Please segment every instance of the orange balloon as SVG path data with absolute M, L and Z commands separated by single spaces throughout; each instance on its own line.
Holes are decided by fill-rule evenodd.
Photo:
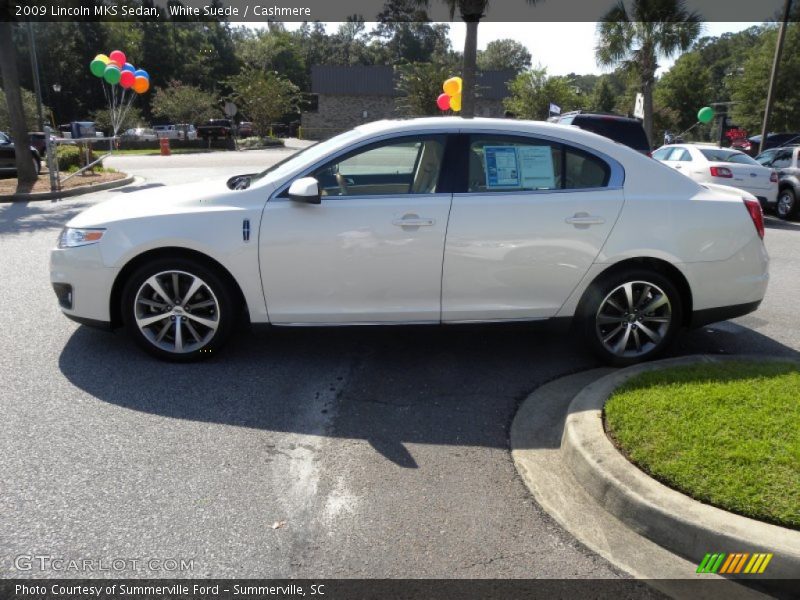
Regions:
M 134 91 L 138 94 L 143 94 L 149 89 L 150 85 L 149 79 L 139 76 L 141 77 L 136 77 L 132 87 Z

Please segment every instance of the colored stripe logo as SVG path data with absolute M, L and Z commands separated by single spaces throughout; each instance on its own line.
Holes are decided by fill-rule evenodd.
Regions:
M 707 553 L 697 568 L 697 573 L 732 574 L 760 574 L 764 573 L 773 556 L 773 553 Z

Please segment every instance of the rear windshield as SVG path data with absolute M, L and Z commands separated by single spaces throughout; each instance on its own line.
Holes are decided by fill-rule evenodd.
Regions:
M 611 117 L 577 115 L 571 120 L 571 124 L 606 137 L 640 151 L 649 153 L 650 149 L 643 127 L 639 122 L 625 119 L 618 119 Z M 561 122 L 566 123 L 566 119 Z
M 741 152 L 735 151 L 728 149 L 700 149 L 700 152 L 704 155 L 706 159 L 712 162 L 725 162 L 738 164 L 759 165 L 759 163 L 748 155 Z

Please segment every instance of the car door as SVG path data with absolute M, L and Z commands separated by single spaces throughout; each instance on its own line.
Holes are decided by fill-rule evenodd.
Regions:
M 267 203 L 263 214 L 260 235 L 260 260 L 263 284 L 270 321 L 277 324 L 439 322 L 441 306 L 441 271 L 445 234 L 452 195 L 440 178 L 447 139 L 444 135 L 395 136 L 330 158 L 304 174 L 317 178 L 322 196 L 319 205 L 291 201 L 286 190 L 280 192 Z
M 468 176 L 464 190 L 454 194 L 445 249 L 442 289 L 442 321 L 534 319 L 554 316 L 592 264 L 613 227 L 623 203 L 622 185 L 624 173 L 617 161 L 559 141 L 504 135 L 483 134 L 469 136 L 463 145 Z

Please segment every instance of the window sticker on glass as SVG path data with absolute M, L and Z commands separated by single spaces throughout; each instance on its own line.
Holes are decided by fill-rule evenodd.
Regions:
M 521 176 L 522 186 L 525 189 L 551 189 L 556 188 L 553 161 L 551 146 L 547 145 L 545 146 L 520 146 L 517 150 L 517 154 Z
M 517 162 L 517 155 L 516 148 L 512 146 L 484 146 L 484 154 L 486 177 L 486 184 L 487 188 L 511 188 L 520 186 L 519 173 Z

